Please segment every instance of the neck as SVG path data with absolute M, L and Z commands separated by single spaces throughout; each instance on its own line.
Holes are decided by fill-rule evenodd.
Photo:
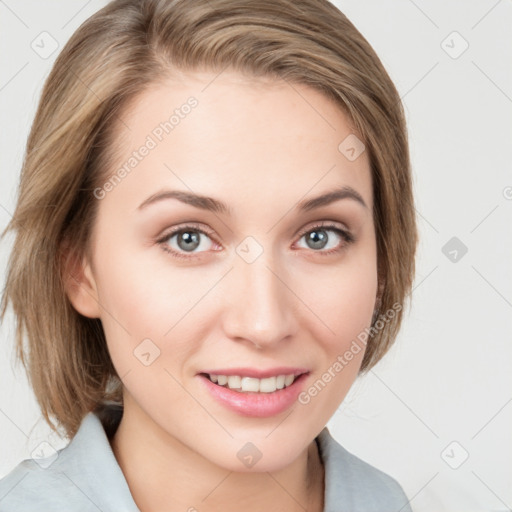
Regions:
M 139 409 L 128 407 L 125 402 L 125 410 L 118 428 L 110 442 L 115 456 L 124 474 L 133 498 L 141 512 L 150 512 L 164 510 L 171 512 L 185 510 L 207 512 L 221 509 L 225 512 L 234 512 L 242 509 L 246 512 L 268 510 L 294 512 L 322 512 L 324 505 L 324 470 L 315 440 L 288 466 L 274 472 L 234 472 L 213 463 L 160 428 Z

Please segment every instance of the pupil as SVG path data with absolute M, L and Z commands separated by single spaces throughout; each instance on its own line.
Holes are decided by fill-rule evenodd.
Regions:
M 178 238 L 178 243 L 182 249 L 187 250 L 194 250 L 198 246 L 200 242 L 199 238 L 200 238 L 199 234 L 195 232 L 188 232 L 188 231 L 180 234 Z M 182 241 L 187 243 L 182 247 L 180 243 Z
M 310 235 L 307 240 L 312 242 L 313 249 L 314 248 L 323 248 L 326 244 L 327 240 L 327 236 L 324 230 L 317 230 L 310 232 Z

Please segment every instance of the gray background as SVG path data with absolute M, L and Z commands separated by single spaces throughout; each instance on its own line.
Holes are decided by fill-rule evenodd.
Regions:
M 345 1 L 335 2 L 371 43 L 396 84 L 404 102 L 408 119 L 420 237 L 414 299 L 396 344 L 388 356 L 365 377 L 358 380 L 328 426 L 337 440 L 353 453 L 395 477 L 402 484 L 416 512 L 469 511 L 503 511 L 512 509 L 512 474 L 509 469 L 512 458 L 512 375 L 511 371 L 512 245 L 510 233 L 512 202 L 511 145 L 512 105 L 512 4 L 510 0 L 457 2 L 397 0 Z M 3 133 L 0 139 L 0 230 L 5 227 L 14 209 L 17 186 L 24 148 L 44 80 L 64 43 L 85 19 L 105 5 L 106 1 L 0 1 L 1 52 L 0 104 Z M 57 449 L 67 443 L 51 433 L 42 419 L 21 367 L 15 366 L 13 357 L 14 325 L 10 312 L 0 332 L 0 477 L 33 453 L 45 440 Z M 0 246 L 0 269 L 3 283 L 12 237 L 6 237 Z M 40 53 L 51 50 L 52 38 L 59 47 L 49 56 Z

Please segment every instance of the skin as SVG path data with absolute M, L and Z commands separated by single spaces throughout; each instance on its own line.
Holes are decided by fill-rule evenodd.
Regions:
M 250 79 L 226 70 L 219 76 L 204 71 L 181 76 L 147 89 L 121 117 L 130 130 L 119 126 L 120 167 L 155 128 L 192 95 L 200 102 L 101 202 L 91 239 L 90 258 L 84 257 L 68 286 L 68 294 L 76 310 L 85 316 L 101 319 L 112 360 L 124 384 L 124 415 L 111 445 L 140 511 L 176 510 L 323 511 L 324 474 L 315 439 L 338 408 L 356 378 L 365 351 L 361 350 L 309 404 L 295 403 L 290 409 L 270 418 L 250 418 L 228 410 L 206 392 L 196 373 L 206 369 L 244 366 L 267 368 L 282 365 L 305 367 L 310 371 L 303 389 L 309 388 L 350 346 L 358 333 L 369 327 L 377 297 L 377 255 L 372 209 L 372 184 L 367 151 L 351 162 L 337 149 L 341 141 L 354 131 L 342 110 L 323 94 L 305 85 Z M 160 201 L 140 211 L 136 208 L 149 196 L 164 189 L 191 191 L 223 200 L 232 210 L 231 216 L 202 210 L 173 199 Z M 175 234 L 164 243 L 183 254 L 185 259 L 174 257 L 155 241 L 172 229 L 192 222 L 211 232 L 191 254 Z M 360 193 L 367 207 L 350 198 L 301 214 L 294 210 L 297 203 L 346 184 Z M 331 221 L 357 238 L 349 245 L 338 233 L 326 228 L 327 248 L 317 248 L 306 235 L 317 221 Z M 247 263 L 235 250 L 248 235 L 255 238 L 264 252 L 252 263 Z M 161 353 L 148 367 L 134 357 L 134 350 L 148 337 Z M 251 469 L 242 465 L 236 454 L 250 440 L 263 455 Z M 342 250 L 328 255 L 320 254 L 338 246 Z

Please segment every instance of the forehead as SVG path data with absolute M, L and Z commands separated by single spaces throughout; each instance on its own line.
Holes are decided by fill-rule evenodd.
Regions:
M 346 141 L 356 136 L 349 118 L 339 105 L 320 92 L 306 85 L 265 78 L 254 79 L 231 71 L 219 73 L 199 72 L 179 75 L 149 87 L 134 100 L 121 116 L 126 127 L 119 125 L 116 146 L 118 156 L 112 174 L 124 165 L 129 171 L 123 180 L 122 187 L 116 186 L 111 196 L 123 196 L 139 201 L 163 188 L 189 190 L 220 198 L 231 204 L 234 198 L 242 204 L 262 195 L 267 203 L 276 200 L 296 202 L 337 186 L 347 185 L 357 190 L 371 209 L 371 177 L 367 153 L 363 151 L 356 159 L 347 158 Z M 126 165 L 143 146 L 150 148 L 143 157 Z

